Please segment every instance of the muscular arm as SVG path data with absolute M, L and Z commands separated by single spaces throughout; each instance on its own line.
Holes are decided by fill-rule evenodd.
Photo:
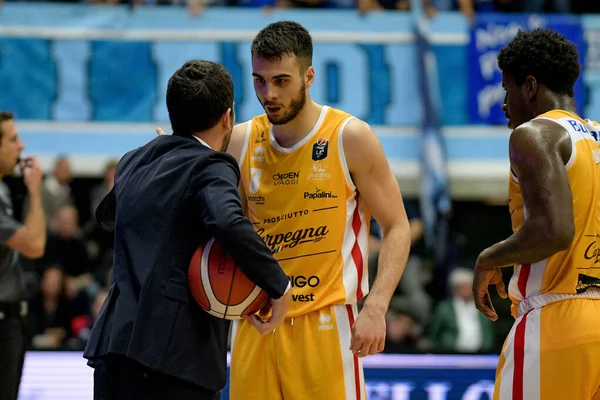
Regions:
M 514 130 L 510 138 L 509 151 L 511 168 L 517 176 L 528 215 L 520 229 L 508 238 L 484 250 L 478 259 L 478 266 L 485 269 L 492 269 L 517 264 L 533 264 L 569 247 L 574 235 L 574 222 L 572 196 L 565 166 L 571 154 L 571 141 L 567 132 L 556 124 L 548 121 L 534 121 L 521 126 Z
M 384 236 L 379 258 L 378 268 L 375 281 L 364 306 L 382 313 L 386 312 L 391 298 L 403 273 L 410 250 L 410 228 L 398 183 L 389 166 L 381 144 L 368 124 L 358 120 L 351 120 L 344 130 L 343 143 L 348 167 L 355 185 L 375 218 L 382 228 Z

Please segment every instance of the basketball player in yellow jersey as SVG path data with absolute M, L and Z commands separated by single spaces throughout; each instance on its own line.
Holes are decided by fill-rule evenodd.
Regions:
M 230 383 L 232 400 L 357 400 L 366 398 L 361 357 L 383 351 L 386 330 L 385 317 L 389 302 L 403 272 L 410 246 L 409 227 L 398 184 L 389 167 L 381 145 L 369 125 L 342 111 L 318 104 L 311 100 L 309 90 L 316 77 L 312 65 L 312 40 L 307 30 L 295 22 L 277 22 L 261 30 L 252 43 L 252 63 L 255 91 L 266 113 L 234 128 L 229 152 L 239 160 L 241 175 L 241 197 L 246 200 L 247 215 L 292 281 L 293 300 L 285 323 L 280 329 L 264 331 L 262 337 L 252 325 L 262 329 L 257 316 L 237 324 L 233 338 Z M 367 266 L 370 211 L 385 231 L 376 279 L 360 313 L 355 304 L 369 292 Z
M 580 73 L 577 48 L 561 35 L 551 30 L 537 29 L 527 33 L 521 32 L 499 53 L 498 60 L 506 96 L 503 107 L 512 130 L 509 143 L 510 168 L 509 189 L 509 206 L 514 234 L 505 240 L 485 249 L 478 257 L 473 291 L 478 309 L 491 319 L 496 320 L 497 316 L 490 301 L 488 285 L 495 284 L 502 298 L 506 296 L 499 267 L 515 265 L 508 292 L 516 321 L 505 343 L 499 362 L 493 400 L 600 400 L 600 147 L 597 142 L 600 126 L 577 115 L 574 99 L 574 85 Z

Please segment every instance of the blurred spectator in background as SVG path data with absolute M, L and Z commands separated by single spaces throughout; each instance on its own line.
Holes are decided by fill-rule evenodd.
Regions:
M 472 270 L 464 268 L 457 268 L 450 274 L 449 281 L 452 296 L 438 304 L 431 319 L 429 334 L 429 343 L 433 352 L 456 352 L 460 353 L 487 352 L 492 350 L 495 339 L 492 322 L 476 310 L 472 292 L 472 287 L 474 274 Z
M 424 7 L 426 14 L 430 17 L 434 17 L 438 11 L 459 11 L 473 22 L 476 13 L 485 12 L 502 12 L 551 13 L 567 13 L 571 11 L 571 0 L 463 0 L 424 0 Z
M 431 278 L 431 271 L 426 270 L 424 266 L 423 258 L 419 251 L 419 247 L 424 233 L 424 227 L 421 219 L 417 201 L 404 199 L 404 204 L 410 226 L 411 234 L 411 249 L 404 273 L 399 283 L 396 294 L 399 300 L 406 302 L 406 308 L 414 320 L 423 325 L 427 324 L 430 314 L 432 300 L 424 288 Z M 372 286 L 377 270 L 378 257 L 383 237 L 382 229 L 377 223 L 374 218 L 371 218 L 371 224 L 369 240 L 369 275 L 370 283 Z
M 389 309 L 386 315 L 386 340 L 384 353 L 412 353 L 420 351 L 421 341 L 422 326 L 418 323 L 416 318 L 409 312 L 406 305 L 400 298 L 394 297 L 390 303 Z
M 67 341 L 73 337 L 73 326 L 77 316 L 89 314 L 91 303 L 85 291 L 75 291 L 69 289 L 70 279 L 59 265 L 50 265 L 42 271 L 39 291 L 31 299 L 30 323 L 32 336 L 32 347 L 36 349 L 64 349 L 67 345 Z
M 78 350 L 82 350 L 84 349 L 88 339 L 93 325 L 107 296 L 107 290 L 101 289 L 97 293 L 95 298 L 92 303 L 91 307 L 87 313 L 78 316 L 73 319 L 71 323 L 72 336 L 67 345 L 68 349 Z
M 70 186 L 73 177 L 68 159 L 63 156 L 56 160 L 52 173 L 44 179 L 42 186 L 42 204 L 47 224 L 51 224 L 59 209 L 65 206 L 70 206 L 74 204 L 74 201 Z M 26 211 L 28 207 L 26 199 L 24 207 L 24 218 L 26 215 Z
M 72 180 L 71 168 L 67 157 L 60 157 L 56 162 L 51 175 L 44 180 L 42 196 L 43 206 L 47 222 L 51 222 L 57 214 L 59 209 L 65 206 L 74 205 L 70 184 Z
M 83 239 L 80 230 L 77 210 L 72 206 L 65 206 L 59 209 L 51 225 L 45 255 L 38 264 L 38 270 L 43 274 L 46 268 L 52 265 L 59 266 L 65 275 L 65 293 L 69 300 L 83 303 L 82 307 L 94 298 L 100 287 L 93 275 L 92 266 L 87 251 L 86 244 Z
M 78 277 L 90 271 L 89 259 L 84 241 L 82 240 L 79 226 L 78 213 L 75 207 L 71 206 L 64 206 L 58 210 L 52 222 L 47 244 L 45 256 L 41 259 L 43 266 L 54 264 L 59 264 L 67 276 L 74 277 Z
M 95 210 L 102 200 L 112 189 L 114 185 L 114 176 L 118 162 L 117 160 L 111 160 L 105 167 L 103 178 L 103 182 L 94 187 L 91 191 L 90 195 L 91 215 L 95 215 Z
M 92 217 L 83 228 L 86 244 L 91 266 L 90 270 L 93 271 L 94 277 L 103 287 L 105 281 L 107 272 L 112 267 L 114 238 L 113 233 L 105 230 L 100 227 Z M 95 215 L 95 211 L 98 205 L 105 195 L 109 193 L 114 184 L 114 175 L 118 161 L 114 160 L 109 162 L 106 166 L 102 183 L 96 186 L 92 191 L 90 197 L 91 211 L 91 215 Z
M 67 298 L 65 289 L 66 283 L 64 271 L 59 266 L 51 265 L 42 272 L 41 279 L 40 291 L 31 301 L 31 328 L 33 339 L 33 347 L 37 349 L 58 349 L 62 344 L 65 339 L 70 333 L 70 326 L 72 315 L 71 307 Z
M 407 302 L 408 310 L 420 324 L 427 324 L 431 311 L 432 300 L 425 290 L 425 286 L 431 280 L 431 271 L 426 270 L 424 261 L 422 255 L 418 250 L 424 235 L 424 226 L 420 216 L 418 202 L 414 200 L 404 200 L 405 207 L 410 226 L 411 234 L 411 249 L 404 273 L 398 287 L 400 295 L 405 297 Z

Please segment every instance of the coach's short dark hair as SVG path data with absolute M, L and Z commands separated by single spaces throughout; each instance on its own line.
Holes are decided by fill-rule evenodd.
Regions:
M 269 25 L 261 30 L 254 39 L 251 46 L 251 54 L 272 62 L 278 62 L 285 56 L 296 56 L 302 69 L 305 69 L 312 65 L 313 48 L 312 39 L 308 31 L 301 25 L 292 21 L 280 21 Z
M 172 128 L 175 135 L 185 136 L 212 128 L 217 124 L 227 109 L 233 107 L 234 95 L 233 81 L 229 72 L 221 65 L 213 62 L 201 60 L 193 60 L 187 62 L 173 74 L 168 83 L 166 101 Z
M 0 110 L 0 124 L 5 121 L 13 120 L 15 118 L 14 117 L 13 113 L 6 111 L 4 111 Z M 0 140 L 1 140 L 4 134 L 0 126 Z
M 540 83 L 544 85 L 557 94 L 565 94 L 574 97 L 574 86 L 580 74 L 581 66 L 578 60 L 578 52 L 576 46 L 562 35 L 550 29 L 543 29 L 539 28 L 528 32 L 519 31 L 513 40 L 501 50 L 498 56 L 498 64 L 500 69 L 514 78 L 517 84 L 523 84 L 527 76 L 531 75 Z

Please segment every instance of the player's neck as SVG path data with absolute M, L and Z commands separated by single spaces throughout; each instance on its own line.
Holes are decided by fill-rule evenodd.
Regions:
M 278 144 L 283 147 L 290 148 L 299 142 L 311 132 L 318 120 L 323 107 L 310 99 L 308 99 L 305 105 L 298 115 L 291 121 L 283 125 L 272 125 L 273 134 Z
M 536 111 L 536 115 L 540 115 L 553 110 L 561 110 L 569 112 L 578 115 L 578 113 L 574 99 L 571 96 L 557 96 L 549 97 L 539 104 Z

